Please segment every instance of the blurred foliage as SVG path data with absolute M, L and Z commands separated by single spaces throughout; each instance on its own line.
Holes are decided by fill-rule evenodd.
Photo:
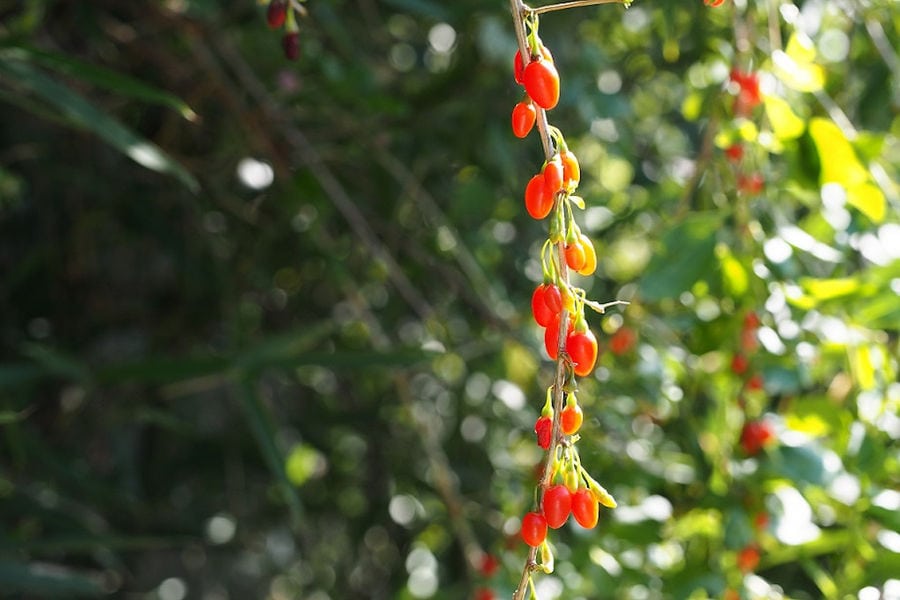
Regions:
M 552 372 L 528 309 L 542 231 L 521 209 L 521 189 L 541 160 L 539 143 L 510 135 L 508 112 L 521 95 L 510 74 L 515 43 L 507 3 L 309 0 L 298 63 L 287 63 L 259 5 L 186 0 L 148 3 L 30 1 L 0 3 L 0 593 L 7 597 L 274 598 L 466 598 L 479 586 L 509 597 L 525 558 L 517 518 L 531 507 L 539 453 L 531 431 Z M 900 310 L 900 70 L 897 51 L 900 16 L 890 0 L 729 3 L 715 9 L 682 0 L 642 0 L 627 10 L 609 5 L 546 15 L 540 31 L 562 74 L 562 99 L 552 116 L 583 164 L 584 225 L 602 256 L 597 276 L 580 282 L 595 300 L 625 299 L 632 304 L 591 322 L 607 348 L 594 375 L 582 383 L 582 459 L 619 502 L 590 533 L 569 525 L 555 536 L 556 571 L 539 579 L 540 598 L 900 598 L 900 384 L 897 377 Z M 759 73 L 763 104 L 742 109 L 731 71 Z M 756 420 L 770 425 L 776 439 L 749 453 L 741 431 Z M 490 579 L 467 559 L 483 549 L 501 563 Z M 738 143 L 744 155 L 735 162 L 724 152 Z

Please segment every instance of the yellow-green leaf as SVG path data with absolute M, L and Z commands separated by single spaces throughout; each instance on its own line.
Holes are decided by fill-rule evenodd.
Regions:
M 809 130 L 819 154 L 821 166 L 820 183 L 838 183 L 847 189 L 869 181 L 868 173 L 858 159 L 851 145 L 838 126 L 828 119 L 816 117 L 810 120 Z
M 855 348 L 855 352 L 851 354 L 853 360 L 854 372 L 856 376 L 856 382 L 859 386 L 861 390 L 866 391 L 875 387 L 875 370 L 871 358 L 869 346 L 862 345 Z
M 882 191 L 876 186 L 870 183 L 863 183 L 847 188 L 847 203 L 856 208 L 874 223 L 879 224 L 884 221 L 886 210 L 886 200 Z
M 781 140 L 795 139 L 801 135 L 805 128 L 805 122 L 795 114 L 788 103 L 780 97 L 767 95 L 764 99 L 765 110 L 773 129 L 774 134 Z
M 825 301 L 849 295 L 858 291 L 860 287 L 859 279 L 850 278 L 814 279 L 808 278 L 801 280 L 802 287 L 812 296 L 819 301 Z
M 748 286 L 748 276 L 746 271 L 739 261 L 734 257 L 726 245 L 722 244 L 716 248 L 716 253 L 719 258 L 724 288 L 731 296 L 739 297 L 743 295 L 747 292 Z
M 816 57 L 815 48 L 811 40 L 805 36 L 798 34 L 794 34 L 789 41 L 785 51 L 777 50 L 771 54 L 776 76 L 790 88 L 802 92 L 814 92 L 822 89 L 825 82 L 825 70 L 814 62 Z

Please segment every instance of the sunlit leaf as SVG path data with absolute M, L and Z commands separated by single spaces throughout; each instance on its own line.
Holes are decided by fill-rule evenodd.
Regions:
M 802 287 L 813 297 L 819 301 L 825 301 L 853 294 L 859 290 L 861 286 L 861 282 L 856 278 L 818 279 L 807 278 L 800 281 Z
M 879 224 L 883 222 L 886 215 L 887 201 L 882 191 L 876 185 L 869 183 L 862 183 L 847 188 L 847 203 L 856 208 L 874 223 Z
M 802 92 L 814 92 L 822 89 L 825 82 L 825 70 L 814 62 L 816 57 L 815 48 L 811 40 L 804 35 L 795 33 L 790 39 L 785 51 L 777 50 L 772 53 L 772 59 L 776 76 L 790 88 Z
M 851 145 L 838 126 L 832 121 L 820 117 L 816 117 L 810 120 L 809 127 L 810 134 L 817 148 L 821 165 L 820 183 L 837 183 L 847 188 L 864 183 L 868 180 L 868 173 L 856 156 Z
M 26 62 L 17 59 L 5 51 L 0 57 L 0 76 L 29 91 L 39 98 L 42 102 L 54 107 L 72 126 L 92 132 L 143 167 L 155 171 L 172 175 L 193 191 L 197 191 L 200 185 L 192 175 L 157 146 L 124 126 L 120 122 L 73 90 L 50 77 Z
M 777 96 L 771 95 L 765 95 L 764 100 L 765 110 L 773 129 L 774 134 L 781 140 L 787 140 L 794 139 L 800 136 L 805 129 L 805 123 L 793 111 L 787 101 Z

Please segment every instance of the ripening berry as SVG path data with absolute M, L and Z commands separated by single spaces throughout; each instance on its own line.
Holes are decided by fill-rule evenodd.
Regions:
M 764 389 L 764 380 L 762 376 L 758 373 L 756 373 L 747 380 L 746 386 L 747 390 L 752 391 L 759 391 Z
M 593 493 L 587 488 L 579 488 L 572 496 L 572 513 L 576 521 L 580 525 L 585 528 L 590 529 L 596 526 L 599 518 L 599 503 Z
M 704 0 L 704 4 L 707 6 L 715 8 L 723 4 L 725 0 Z
M 576 272 L 585 267 L 586 257 L 585 250 L 579 241 L 576 241 L 570 244 L 566 243 L 564 250 L 567 266 Z
M 563 172 L 564 186 L 567 190 L 572 191 L 577 187 L 580 181 L 580 166 L 574 153 L 570 151 L 565 151 L 560 154 L 563 166 Z
M 534 512 L 529 512 L 522 518 L 521 533 L 522 538 L 528 546 L 536 547 L 543 543 L 546 538 L 548 525 L 545 517 L 541 514 Z
M 576 271 L 583 276 L 590 276 L 596 271 L 597 263 L 597 255 L 593 243 L 590 238 L 582 233 L 579 233 L 579 242 L 584 253 L 585 258 L 584 263 L 581 268 Z
M 580 428 L 583 422 L 583 412 L 581 408 L 577 403 L 570 406 L 568 404 L 562 411 L 560 417 L 560 423 L 562 431 L 566 435 L 571 435 L 577 432 Z

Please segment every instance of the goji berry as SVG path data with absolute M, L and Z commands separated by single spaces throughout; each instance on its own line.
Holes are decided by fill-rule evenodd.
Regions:
M 569 191 L 573 191 L 578 185 L 580 181 L 580 166 L 574 153 L 570 151 L 563 151 L 560 155 L 563 166 L 563 186 Z
M 511 118 L 512 122 L 512 129 L 515 136 L 519 138 L 525 138 L 533 127 L 536 119 L 536 110 L 531 102 L 519 102 L 514 107 Z
M 566 341 L 566 352 L 575 364 L 574 369 L 576 375 L 584 377 L 590 374 L 594 367 L 598 356 L 598 346 L 596 338 L 589 328 L 584 331 L 575 331 L 569 334 Z
M 543 496 L 542 505 L 543 513 L 547 523 L 550 528 L 557 529 L 564 525 L 571 511 L 572 503 L 571 493 L 565 485 L 557 484 L 547 489 Z
M 542 172 L 544 177 L 545 185 L 547 189 L 550 193 L 555 194 L 563 188 L 563 164 L 558 154 L 545 164 Z
M 567 243 L 564 249 L 567 266 L 577 272 L 585 266 L 586 258 L 585 251 L 579 240 L 575 240 L 572 244 Z
M 753 544 L 740 550 L 737 555 L 737 565 L 740 571 L 744 573 L 748 573 L 754 571 L 758 566 L 760 559 L 760 552 Z
M 547 531 L 547 521 L 543 515 L 535 512 L 529 512 L 522 518 L 521 533 L 522 539 L 530 546 L 535 547 L 539 546 L 546 539 Z
M 537 419 L 534 430 L 537 437 L 537 442 L 540 447 L 545 450 L 549 449 L 551 443 L 552 429 L 552 420 L 550 417 L 542 416 Z
M 267 13 L 267 22 L 269 27 L 273 29 L 278 29 L 282 27 L 286 20 L 288 5 L 284 0 L 271 0 L 268 6 Z
M 596 271 L 597 259 L 595 248 L 590 238 L 583 234 L 579 234 L 579 242 L 583 250 L 585 259 L 581 268 L 576 271 L 581 275 L 586 276 L 592 275 Z
M 757 455 L 761 450 L 775 439 L 775 433 L 770 422 L 763 420 L 758 420 L 745 423 L 740 436 L 740 443 L 745 453 L 751 456 Z
M 585 528 L 590 529 L 596 526 L 599 518 L 599 504 L 593 493 L 588 488 L 580 488 L 572 495 L 571 508 L 573 516 L 578 524 Z
M 526 209 L 530 216 L 536 220 L 540 220 L 546 217 L 552 209 L 554 201 L 554 195 L 547 190 L 544 178 L 542 174 L 537 174 L 530 179 L 526 187 L 525 194 L 525 203 Z
M 541 284 L 535 290 L 533 294 L 531 303 L 533 316 L 537 324 L 543 327 L 549 326 L 552 322 L 554 317 L 558 315 L 560 311 L 553 311 L 547 299 L 548 294 L 553 295 L 554 291 L 558 297 L 559 292 L 555 285 L 551 284 Z
M 284 34 L 282 41 L 283 49 L 285 57 L 290 60 L 296 60 L 299 56 L 299 32 L 288 32 Z
M 537 105 L 546 110 L 554 108 L 558 103 L 560 91 L 560 84 L 558 72 L 550 60 L 538 59 L 528 64 L 524 70 L 523 79 L 526 91 Z
M 580 428 L 583 422 L 583 412 L 581 408 L 577 403 L 570 406 L 568 404 L 562 411 L 560 417 L 560 423 L 563 433 L 567 435 L 571 435 L 577 432 Z

